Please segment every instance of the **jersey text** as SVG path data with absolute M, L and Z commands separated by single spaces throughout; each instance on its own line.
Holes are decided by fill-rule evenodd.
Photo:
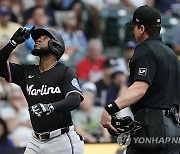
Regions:
M 50 94 L 61 93 L 60 87 L 59 86 L 55 87 L 47 87 L 47 85 L 41 85 L 43 86 L 39 89 L 33 89 L 34 85 L 27 85 L 26 90 L 27 88 L 28 95 L 36 96 L 39 95 L 46 95 Z

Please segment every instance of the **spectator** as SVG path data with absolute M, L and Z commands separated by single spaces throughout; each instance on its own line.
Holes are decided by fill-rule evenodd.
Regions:
M 139 1 L 135 0 L 122 0 L 123 3 L 125 7 L 126 7 L 131 10 L 133 10 L 143 5 L 153 6 L 151 5 L 153 5 L 155 0 L 137 0 Z
M 87 14 L 87 18 L 86 20 L 84 29 L 85 33 L 87 39 L 90 40 L 90 39 L 99 37 L 100 33 L 100 19 L 99 12 L 97 6 L 93 4 L 94 5 L 88 5 L 86 6 Z
M 34 26 L 37 28 L 45 28 L 49 27 L 48 24 L 48 17 L 45 11 L 47 11 L 44 8 L 40 7 L 35 7 L 33 10 L 32 15 L 32 19 L 31 17 L 32 23 L 26 24 L 25 27 L 30 28 L 32 28 Z M 35 42 L 34 44 L 34 42 L 32 38 L 30 37 L 25 43 L 25 44 L 27 51 L 31 52 L 33 50 Z
M 20 64 L 20 60 L 19 55 L 17 52 L 12 52 L 8 58 L 8 61 L 16 64 Z
M 24 8 L 24 10 L 26 10 L 34 6 L 35 4 L 34 0 L 22 0 Z
M 126 90 L 128 86 L 127 85 L 127 76 L 126 76 L 124 71 L 121 67 L 117 66 L 114 67 L 111 77 L 112 79 L 112 84 L 108 87 L 107 91 L 106 100 L 106 105 L 107 105 L 111 102 L 117 98 Z M 117 113 L 119 117 L 129 116 L 133 117 L 133 115 L 129 107 L 128 107 L 126 108 L 125 108 L 119 112 Z
M 13 143 L 8 137 L 8 130 L 5 122 L 1 117 L 0 120 L 0 150 L 2 150 L 4 148 L 10 148 L 14 147 Z
M 12 36 L 14 32 L 15 31 L 21 26 L 20 24 L 10 21 L 10 15 L 11 11 L 9 7 L 5 6 L 2 6 L 1 4 L 0 9 L 0 49 L 5 46 L 5 43 L 6 45 L 9 41 L 9 40 Z
M 178 4 L 179 2 L 179 0 L 155 0 L 154 5 L 154 7 L 160 11 L 162 13 L 168 15 L 172 15 L 173 14 L 172 5 L 174 4 Z
M 11 0 L 10 8 L 11 6 L 12 15 L 14 16 L 11 16 L 11 20 L 14 22 L 16 22 L 22 24 L 23 24 L 23 20 L 22 13 L 24 10 L 24 8 L 22 0 L 13 0 L 12 2 Z
M 102 55 L 103 48 L 101 40 L 96 38 L 97 39 L 91 39 L 88 44 L 88 52 L 86 57 L 80 61 L 77 65 L 76 71 L 77 73 L 77 77 L 82 81 L 86 81 L 91 80 L 89 81 L 95 82 L 99 80 L 102 76 L 102 67 L 105 60 L 105 59 Z
M 5 81 L 6 80 L 0 77 L 0 99 L 3 103 L 3 101 L 7 101 L 10 89 L 10 88 L 9 84 Z
M 180 31 L 180 24 L 179 24 L 174 28 L 173 39 L 172 40 L 173 48 L 175 52 L 178 56 L 179 60 L 180 58 L 180 35 L 179 37 Z
M 0 77 L 0 100 L 4 100 L 2 102 L 3 105 L 6 105 L 3 103 L 8 103 L 5 101 L 8 101 L 8 96 L 10 95 L 11 89 L 11 85 L 5 81 L 5 79 Z M 8 60 L 10 62 L 14 62 L 12 63 L 19 64 L 20 62 L 19 56 L 16 52 L 12 52 L 9 57 Z
M 8 129 L 10 133 L 9 136 L 13 141 L 16 147 L 25 147 L 27 144 L 31 135 L 32 131 L 29 114 L 28 113 L 28 109 L 26 101 L 24 96 L 20 88 L 16 85 L 12 84 L 12 89 L 8 99 L 9 103 L 10 104 L 2 109 L 1 110 L 1 114 L 2 118 L 6 121 Z
M 95 98 L 96 88 L 95 84 L 91 83 L 92 82 L 87 82 L 82 85 L 82 90 L 84 98 L 84 101 L 81 103 L 80 108 L 82 110 L 78 110 L 74 112 L 73 117 L 76 131 L 85 138 L 85 142 L 91 143 L 104 142 L 110 142 L 110 137 L 107 131 L 103 128 L 102 127 L 100 123 L 100 116 L 102 112 L 103 107 L 99 107 L 95 106 L 94 105 Z
M 77 19 L 75 18 L 69 18 L 71 19 L 67 19 L 64 24 L 64 28 L 59 31 L 59 32 L 62 36 L 64 40 L 66 48 L 66 51 L 65 51 L 70 57 L 74 52 L 78 51 L 82 52 L 86 52 L 87 50 L 87 42 L 86 38 L 82 30 L 77 29 Z
M 129 66 L 129 61 L 131 58 L 134 52 L 135 46 L 136 48 L 136 43 L 134 41 L 130 41 L 126 43 L 124 49 L 123 53 L 123 57 L 118 58 L 117 61 L 118 65 L 122 68 L 126 75 L 129 75 L 129 68 L 128 64 Z
M 112 82 L 107 91 L 106 104 L 106 106 L 109 102 L 113 102 L 111 101 L 117 98 L 117 97 L 121 95 L 122 92 L 126 89 L 127 89 L 127 77 L 124 72 L 122 68 L 118 66 L 115 66 L 113 69 L 111 76 Z
M 116 64 L 117 66 L 117 64 L 116 60 L 112 58 L 107 58 L 109 59 L 106 59 L 103 65 L 102 71 L 103 73 L 103 75 L 101 79 L 95 83 L 96 85 L 97 90 L 97 94 L 95 104 L 97 106 L 104 106 L 106 102 L 107 88 L 108 90 L 109 85 L 111 85 L 111 79 L 112 69 Z
M 4 6 L 9 7 L 11 11 L 10 14 L 10 20 L 17 23 L 22 23 L 22 16 L 21 14 L 23 9 L 23 5 L 21 0 L 12 0 L 14 1 L 8 0 L 0 0 L 0 6 Z
M 75 13 L 77 21 L 77 26 L 79 29 L 83 29 L 84 31 L 84 26 L 85 18 L 83 17 L 84 15 L 83 5 L 81 1 L 80 0 L 76 0 L 78 1 L 74 3 L 71 10 Z M 67 0 L 63 0 L 65 1 Z
M 87 91 L 85 90 L 93 92 L 94 96 L 95 96 L 97 92 L 97 88 L 96 88 L 95 84 L 89 81 L 88 81 L 84 83 L 83 82 L 81 89 L 82 87 L 82 91 Z
M 77 26 L 78 28 L 82 28 L 83 21 L 82 18 L 83 13 L 82 12 L 83 7 L 81 1 L 79 0 L 61 0 L 59 1 L 55 0 L 51 0 L 49 3 L 50 6 L 52 10 L 57 10 L 62 12 L 62 11 L 66 12 L 64 11 L 68 12 L 70 11 L 74 12 L 77 22 Z
M 61 60 L 66 64 L 72 68 L 75 69 L 76 65 L 81 59 L 85 57 L 87 50 L 87 42 L 86 38 L 82 30 L 77 29 L 77 19 L 74 17 L 72 17 L 68 19 L 64 22 L 64 28 L 59 30 L 59 32 L 62 36 L 64 40 L 65 44 L 65 53 L 62 57 Z
M 33 23 L 32 14 L 33 13 L 35 8 L 38 7 L 45 8 L 46 11 L 45 11 L 47 14 L 49 18 L 49 25 L 56 26 L 55 16 L 54 15 L 54 11 L 51 9 L 50 8 L 48 4 L 48 0 L 35 0 L 35 5 L 30 8 L 23 13 L 24 15 L 24 26 L 25 24 L 29 24 Z
M 73 5 L 81 1 L 79 0 L 63 0 L 59 1 L 55 0 L 51 0 L 49 3 L 52 9 L 59 10 L 71 10 L 73 6 Z

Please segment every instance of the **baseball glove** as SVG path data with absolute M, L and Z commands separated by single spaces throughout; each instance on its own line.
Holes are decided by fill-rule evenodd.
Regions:
M 126 116 L 121 118 L 114 116 L 112 116 L 112 118 L 111 123 L 114 128 L 116 128 L 117 132 L 113 131 L 112 129 L 108 129 L 108 131 L 112 136 L 116 136 L 117 137 L 121 134 L 126 134 L 131 136 L 132 135 L 139 129 L 141 128 L 141 127 L 140 123 L 134 120 L 129 116 Z

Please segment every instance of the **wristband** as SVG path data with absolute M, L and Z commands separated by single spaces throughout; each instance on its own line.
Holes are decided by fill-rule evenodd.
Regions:
M 111 103 L 106 106 L 105 105 L 105 109 L 110 115 L 114 115 L 115 113 L 120 111 L 122 109 L 119 108 L 115 102 Z
M 16 47 L 17 45 L 17 43 L 13 40 L 9 39 L 11 40 L 9 41 L 12 46 Z

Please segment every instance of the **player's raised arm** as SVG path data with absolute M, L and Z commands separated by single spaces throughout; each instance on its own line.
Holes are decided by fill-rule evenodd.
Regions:
M 30 35 L 31 31 L 33 31 L 35 27 L 31 28 L 33 29 L 28 29 L 24 27 L 20 27 L 13 35 L 9 42 L 5 47 L 1 49 L 0 54 L 0 76 L 4 77 L 4 78 L 8 77 L 8 69 L 7 64 L 6 62 L 8 58 L 11 53 L 16 47 L 18 45 L 26 41 L 26 40 Z

